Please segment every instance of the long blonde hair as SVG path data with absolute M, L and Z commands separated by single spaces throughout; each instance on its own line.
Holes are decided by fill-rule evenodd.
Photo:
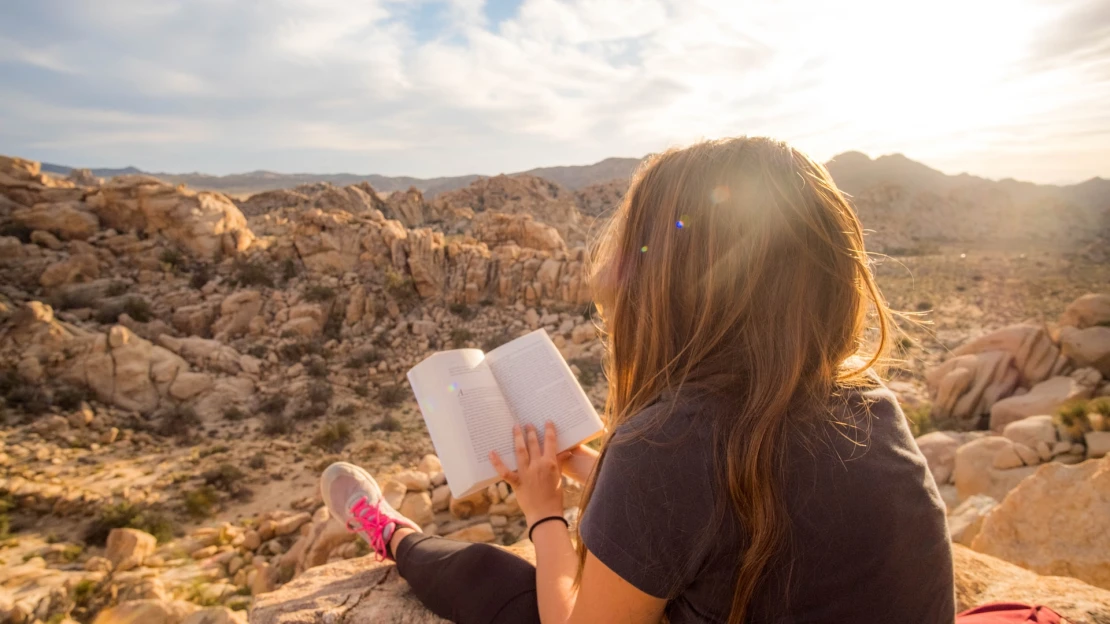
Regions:
M 824 167 L 780 141 L 744 137 L 705 142 L 653 156 L 642 165 L 597 245 L 593 260 L 611 295 L 599 301 L 608 353 L 606 367 L 609 389 L 605 415 L 609 439 L 620 425 L 668 392 L 700 387 L 724 398 L 717 413 L 709 413 L 720 452 L 716 460 L 720 485 L 746 536 L 728 622 L 742 623 L 773 559 L 784 550 L 787 523 L 782 478 L 782 444 L 798 430 L 795 414 L 832 414 L 825 407 L 841 388 L 870 385 L 870 371 L 886 351 L 892 327 L 890 312 L 869 269 L 860 222 Z M 581 512 L 586 515 L 597 475 L 606 455 L 603 441 L 601 458 L 582 495 Z M 579 538 L 579 579 L 587 551 Z

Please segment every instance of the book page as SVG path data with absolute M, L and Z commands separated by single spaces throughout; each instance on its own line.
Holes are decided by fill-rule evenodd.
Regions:
M 545 422 L 549 420 L 555 424 L 558 433 L 560 451 L 596 436 L 602 429 L 602 423 L 588 398 L 559 352 L 544 330 L 539 329 L 506 344 L 486 354 L 486 360 L 513 414 L 521 425 L 530 424 L 536 428 L 542 442 Z
M 408 375 L 453 495 L 460 497 L 485 485 L 498 475 L 488 460 L 489 450 L 496 450 L 508 460 L 513 458 L 512 428 L 514 419 L 481 350 L 463 349 L 433 354 L 409 371 Z

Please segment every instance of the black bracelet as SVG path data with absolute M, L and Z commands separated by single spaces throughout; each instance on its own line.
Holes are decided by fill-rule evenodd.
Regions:
M 554 516 L 549 516 L 541 519 L 532 524 L 533 525 L 529 528 L 528 535 L 529 540 L 532 541 L 532 535 L 535 528 L 541 524 L 548 521 L 555 520 L 561 521 L 569 530 L 569 523 L 563 516 L 558 515 Z

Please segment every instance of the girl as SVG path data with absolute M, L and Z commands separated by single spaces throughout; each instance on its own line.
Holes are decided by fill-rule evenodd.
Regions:
M 653 157 L 638 172 L 599 244 L 593 281 L 608 348 L 607 434 L 599 455 L 585 448 L 556 457 L 555 429 L 514 431 L 518 471 L 510 472 L 495 454 L 489 459 L 516 493 L 536 549 L 536 566 L 487 544 L 468 544 L 429 536 L 383 501 L 373 478 L 355 466 L 337 463 L 324 473 L 322 487 L 331 513 L 365 537 L 379 555 L 393 559 L 417 596 L 435 613 L 458 622 L 608 623 L 614 622 L 843 623 L 952 623 L 955 615 L 952 560 L 943 503 L 895 399 L 874 373 L 892 334 L 890 312 L 871 275 L 859 221 L 823 166 L 781 142 L 759 137 L 706 142 Z M 585 483 L 576 542 L 563 519 L 560 468 Z

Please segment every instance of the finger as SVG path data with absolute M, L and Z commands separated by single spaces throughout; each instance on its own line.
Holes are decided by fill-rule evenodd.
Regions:
M 530 459 L 535 459 L 542 456 L 542 452 L 541 450 L 537 432 L 534 426 L 528 425 L 526 428 L 526 440 Z
M 545 425 L 545 436 L 543 446 L 543 454 L 550 458 L 555 458 L 557 453 L 558 445 L 555 424 L 548 420 Z
M 501 478 L 511 485 L 516 485 L 518 482 L 518 476 L 512 470 L 511 472 L 501 459 L 496 450 L 490 451 L 489 456 L 491 463 Z
M 513 431 L 514 439 L 514 449 L 517 460 L 518 470 L 523 471 L 529 466 L 529 454 L 524 437 L 524 433 L 519 425 L 514 425 Z
M 569 450 L 558 454 L 557 459 L 561 464 L 569 460 L 573 457 L 573 450 Z

